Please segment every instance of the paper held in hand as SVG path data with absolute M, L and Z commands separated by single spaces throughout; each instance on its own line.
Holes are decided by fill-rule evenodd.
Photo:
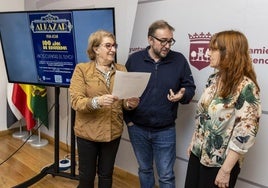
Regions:
M 137 72 L 130 72 L 116 71 L 115 77 L 113 90 L 112 94 L 115 96 L 119 97 L 120 99 L 124 99 L 132 97 L 140 97 L 145 89 L 148 83 L 151 73 Z

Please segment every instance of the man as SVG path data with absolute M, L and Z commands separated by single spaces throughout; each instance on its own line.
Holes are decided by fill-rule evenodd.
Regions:
M 135 153 L 139 166 L 139 176 L 141 188 L 153 188 L 155 184 L 154 176 L 153 161 L 156 167 L 159 179 L 159 186 L 162 188 L 175 188 L 175 177 L 173 169 L 176 157 L 176 138 L 175 121 L 177 117 L 178 104 L 188 104 L 191 100 L 195 93 L 195 85 L 189 65 L 186 59 L 181 53 L 170 50 L 171 46 L 175 43 L 173 36 L 174 28 L 165 21 L 161 20 L 155 22 L 149 27 L 148 34 L 148 40 L 149 46 L 145 49 L 131 55 L 127 61 L 126 65 L 128 72 L 150 72 L 151 76 L 148 84 L 144 92 L 140 98 L 140 104 L 134 111 L 125 111 L 124 118 L 128 128 L 129 137 Z

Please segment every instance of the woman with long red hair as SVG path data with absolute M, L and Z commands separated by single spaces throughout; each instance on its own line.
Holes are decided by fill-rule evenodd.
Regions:
M 212 188 L 216 187 L 225 188 L 233 188 L 239 175 L 244 155 L 248 152 L 249 148 L 254 144 L 259 125 L 259 121 L 261 113 L 260 92 L 256 76 L 249 53 L 249 48 L 247 39 L 244 34 L 238 31 L 229 30 L 217 33 L 212 36 L 209 46 L 210 66 L 215 68 L 215 72 L 209 76 L 205 89 L 197 105 L 196 116 L 196 125 L 192 140 L 188 150 L 189 160 L 185 184 L 185 188 Z

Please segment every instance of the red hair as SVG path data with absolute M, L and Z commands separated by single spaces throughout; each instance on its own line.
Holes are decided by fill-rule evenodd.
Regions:
M 218 75 L 220 76 L 222 85 L 218 94 L 224 98 L 233 93 L 237 88 L 239 84 L 244 78 L 245 75 L 252 80 L 258 88 L 259 91 L 260 89 L 257 82 L 256 75 L 253 67 L 251 58 L 249 54 L 249 48 L 247 39 L 244 34 L 238 31 L 231 30 L 227 31 L 223 31 L 218 33 L 212 36 L 210 43 L 210 49 L 218 49 L 220 52 L 220 60 L 218 70 L 219 70 Z

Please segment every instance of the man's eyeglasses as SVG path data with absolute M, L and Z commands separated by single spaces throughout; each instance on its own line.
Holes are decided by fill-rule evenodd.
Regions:
M 172 38 L 169 40 L 160 39 L 156 37 L 151 35 L 151 37 L 155 39 L 160 42 L 161 45 L 164 46 L 167 44 L 171 45 L 170 46 L 174 45 L 176 41 L 174 41 L 176 40 Z
M 116 50 L 118 46 L 118 44 L 114 43 L 115 44 L 107 43 L 102 43 L 104 44 L 100 44 L 100 46 L 104 46 L 107 50 L 111 50 L 113 46 Z

